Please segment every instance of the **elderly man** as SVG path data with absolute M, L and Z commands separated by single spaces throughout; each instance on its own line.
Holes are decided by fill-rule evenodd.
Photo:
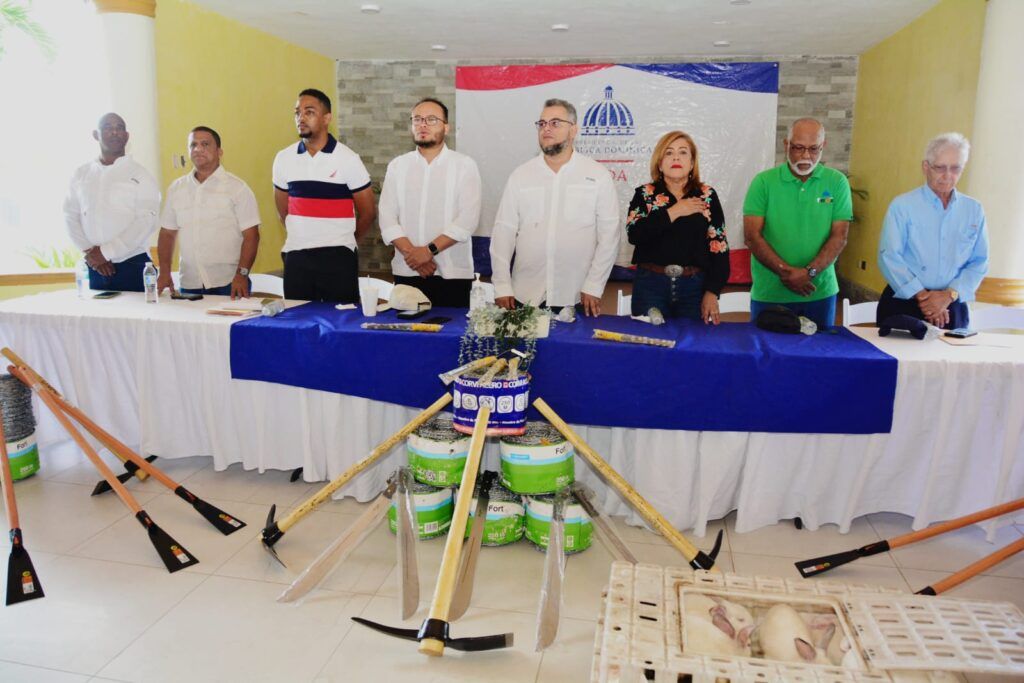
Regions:
M 821 328 L 834 325 L 836 298 L 838 287 L 834 264 L 845 244 L 852 212 L 851 192 L 848 181 L 842 173 L 821 165 L 820 161 L 826 142 L 824 125 L 812 118 L 800 118 L 792 124 L 784 141 L 787 162 L 758 174 L 750 184 L 743 206 L 745 240 L 753 256 L 751 267 L 753 283 L 751 294 L 751 315 L 753 319 L 768 306 L 781 305 L 811 319 Z
M 259 241 L 259 215 L 255 196 L 245 182 L 222 167 L 220 163 L 223 153 L 220 136 L 214 129 L 199 125 L 189 133 L 187 143 L 194 171 L 175 180 L 169 188 L 162 216 L 158 245 L 159 272 L 158 291 L 174 288 L 171 278 L 171 261 L 177 236 L 181 235 L 180 285 L 183 293 L 190 294 L 230 295 L 232 299 L 250 295 L 249 273 L 256 257 Z
M 379 221 L 383 241 L 395 247 L 392 269 L 396 284 L 406 284 L 420 289 L 435 306 L 468 307 L 474 270 L 471 239 L 480 219 L 481 179 L 476 163 L 469 157 L 449 149 L 444 142 L 449 130 L 447 107 L 437 99 L 424 97 L 412 110 L 410 120 L 414 150 L 397 157 L 388 164 L 380 198 Z
M 100 153 L 98 158 L 78 168 L 73 175 L 63 207 L 66 227 L 72 243 L 82 251 L 89 270 L 90 288 L 103 290 L 144 291 L 142 273 L 149 258 L 147 251 L 151 237 L 156 230 L 160 199 L 159 188 L 151 173 L 124 153 L 130 136 L 123 118 L 114 112 L 102 116 L 92 136 L 99 143 Z
M 600 300 L 619 248 L 620 216 L 617 196 L 611 176 L 599 163 L 574 151 L 573 142 L 577 132 L 577 114 L 573 105 L 563 100 L 548 99 L 536 124 L 541 154 L 515 169 L 507 182 L 495 219 L 490 247 L 496 303 L 505 308 L 513 308 L 517 302 L 546 305 L 556 309 L 581 303 L 585 315 L 600 315 Z
M 276 209 L 286 226 L 287 238 L 282 248 L 284 264 L 284 291 L 285 298 L 350 303 L 358 301 L 358 271 L 357 240 L 372 227 L 376 217 L 376 209 L 370 178 L 359 156 L 328 133 L 332 116 L 330 99 L 321 90 L 307 89 L 300 93 L 294 109 L 295 124 L 301 141 L 278 152 L 273 164 Z
M 974 300 L 974 295 L 988 268 L 988 241 L 984 212 L 978 201 L 957 191 L 956 186 L 969 157 L 969 141 L 960 133 L 947 133 L 936 137 L 927 144 L 922 167 L 926 184 L 893 199 L 885 216 L 879 248 L 879 267 L 888 284 L 879 301 L 876 318 L 880 322 L 891 315 L 904 314 L 924 320 L 938 327 L 952 329 L 970 326 L 967 302 Z

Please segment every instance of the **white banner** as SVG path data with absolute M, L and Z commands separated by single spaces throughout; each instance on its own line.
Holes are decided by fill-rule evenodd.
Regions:
M 778 63 L 701 63 L 697 64 L 667 64 L 458 67 L 456 79 L 457 149 L 477 160 L 483 180 L 483 203 L 479 236 L 489 235 L 504 186 L 512 170 L 539 152 L 535 126 L 546 98 L 561 98 L 577 107 L 579 131 L 575 144 L 576 150 L 606 165 L 618 188 L 624 226 L 627 208 L 636 187 L 650 181 L 650 157 L 657 140 L 668 131 L 681 130 L 691 135 L 697 144 L 702 180 L 717 189 L 725 211 L 733 268 L 732 281 L 749 281 L 749 253 L 743 248 L 742 203 L 753 175 L 774 165 L 778 79 Z M 618 264 L 627 266 L 633 253 L 623 231 Z

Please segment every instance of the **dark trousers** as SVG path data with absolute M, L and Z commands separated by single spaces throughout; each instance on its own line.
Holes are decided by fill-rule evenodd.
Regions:
M 658 308 L 665 318 L 683 318 L 700 320 L 704 275 L 699 273 L 689 277 L 671 277 L 638 267 L 635 276 L 631 304 L 631 314 L 635 316 L 646 316 L 651 308 Z
M 106 277 L 89 267 L 89 279 L 90 289 L 95 290 L 144 292 L 142 274 L 146 264 L 151 260 L 147 253 L 142 253 L 118 263 L 113 263 L 115 271 L 112 276 Z
M 916 300 L 896 298 L 892 286 L 887 286 L 883 292 L 879 301 L 876 313 L 876 323 L 880 324 L 888 317 L 901 314 L 923 320 L 924 316 Z M 954 301 L 948 306 L 949 316 L 949 322 L 943 329 L 969 328 L 969 310 L 967 304 L 961 301 Z
M 422 291 L 434 307 L 445 307 L 468 308 L 472 283 L 472 279 L 445 279 L 439 276 L 434 276 L 427 278 L 415 276 L 411 277 L 395 275 L 395 283 L 414 287 Z
M 358 258 L 356 252 L 346 247 L 337 246 L 292 251 L 281 254 L 284 264 L 284 295 L 286 299 L 291 299 L 345 303 L 359 303 L 358 282 Z

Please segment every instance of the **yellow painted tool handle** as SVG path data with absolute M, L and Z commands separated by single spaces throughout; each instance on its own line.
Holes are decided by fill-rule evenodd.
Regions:
M 677 530 L 654 508 L 618 473 L 579 437 L 550 407 L 543 399 L 538 398 L 533 402 L 536 408 L 574 447 L 597 471 L 603 479 L 619 492 L 648 523 L 660 533 L 690 562 L 698 555 L 699 549 L 690 542 Z
M 66 400 L 61 393 L 57 390 L 10 348 L 4 347 L 0 352 L 17 367 L 24 372 L 31 381 L 40 385 L 50 392 L 52 396 L 61 401 L 66 403 Z M 141 469 L 135 472 L 135 476 L 141 481 L 146 479 L 149 475 Z M 128 458 L 113 449 L 110 449 L 113 454 L 124 463 Z
M 443 554 L 429 615 L 431 619 L 447 621 L 458 572 L 474 485 L 476 481 L 491 408 L 483 406 L 478 411 L 465 466 L 460 485 L 460 494 L 456 503 Z M 419 652 L 431 656 L 442 656 L 445 646 L 444 642 L 434 638 L 424 638 L 419 644 Z
M 361 460 L 322 488 L 283 519 L 278 522 L 278 529 L 283 533 L 296 524 L 299 520 L 328 499 L 335 492 L 390 451 L 397 444 L 447 405 L 452 399 L 450 394 L 446 393 L 386 440 L 382 442 L 365 458 Z

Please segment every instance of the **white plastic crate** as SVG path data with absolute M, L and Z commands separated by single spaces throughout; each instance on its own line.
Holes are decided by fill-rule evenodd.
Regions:
M 860 683 L 897 681 L 912 675 L 915 681 L 951 682 L 963 679 L 950 671 L 1003 673 L 1024 681 L 1024 615 L 1012 604 L 910 595 L 896 589 L 867 585 L 720 574 L 687 569 L 615 562 L 612 567 L 596 630 L 591 679 L 593 683 L 678 683 L 685 680 L 694 683 Z M 693 589 L 765 605 L 781 601 L 822 609 L 832 606 L 861 656 L 864 670 L 812 664 L 785 664 L 757 658 L 696 655 L 683 650 L 682 599 Z M 898 670 L 911 670 L 917 674 L 901 674 Z

